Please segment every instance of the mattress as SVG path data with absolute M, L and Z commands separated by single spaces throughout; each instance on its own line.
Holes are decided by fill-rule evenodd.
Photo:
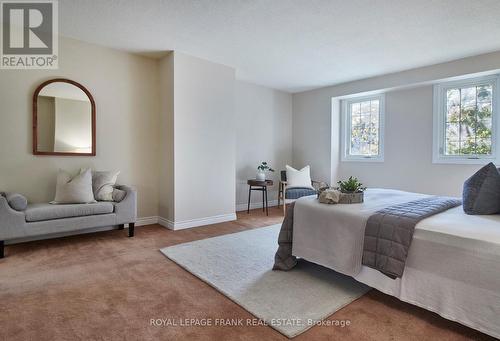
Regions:
M 478 216 L 469 216 L 464 213 L 462 207 L 457 207 L 423 220 L 417 224 L 402 278 L 394 280 L 371 268 L 361 266 L 358 273 L 352 276 L 357 280 L 381 291 L 405 301 L 435 312 L 448 319 L 456 321 L 500 339 L 500 215 Z M 299 250 L 294 255 L 322 265 L 331 264 L 331 252 L 322 247 L 321 252 L 314 253 L 313 257 L 302 257 Z M 318 245 L 335 244 L 333 240 L 327 241 L 321 240 Z M 336 220 L 333 210 L 331 220 Z M 315 226 L 309 226 L 313 231 Z

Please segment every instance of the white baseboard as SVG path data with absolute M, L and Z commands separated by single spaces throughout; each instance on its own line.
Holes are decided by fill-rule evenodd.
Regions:
M 247 209 L 247 203 L 236 204 L 236 211 L 246 211 Z M 250 205 L 250 209 L 254 209 L 261 208 L 263 207 L 262 202 L 251 202 Z M 278 200 L 270 200 L 272 201 L 268 201 L 268 207 L 277 206 L 278 204 Z
M 189 220 L 179 221 L 172 221 L 162 217 L 158 217 L 158 223 L 163 226 L 170 229 L 174 230 L 178 230 L 207 225 L 219 223 L 236 220 L 237 218 L 235 212 L 230 214 L 220 215 L 208 217 Z
M 174 229 L 174 223 L 172 221 L 162 217 L 158 217 L 158 224 L 169 229 Z
M 137 218 L 136 225 L 136 226 L 140 226 L 149 225 L 158 224 L 159 220 L 159 217 L 157 216 L 151 216 L 149 217 L 141 217 Z

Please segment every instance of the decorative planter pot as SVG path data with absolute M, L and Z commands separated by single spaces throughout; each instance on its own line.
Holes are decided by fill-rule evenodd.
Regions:
M 348 204 L 363 203 L 364 199 L 364 192 L 357 192 L 353 193 L 341 193 L 339 203 L 342 204 Z
M 266 175 L 264 171 L 258 171 L 256 175 L 256 180 L 261 181 L 265 181 L 266 179 Z

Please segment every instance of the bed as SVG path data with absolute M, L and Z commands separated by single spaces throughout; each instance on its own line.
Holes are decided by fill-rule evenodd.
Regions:
M 292 252 L 294 256 L 322 265 L 349 276 L 376 289 L 405 301 L 437 313 L 445 318 L 456 321 L 500 339 L 500 215 L 474 216 L 466 215 L 461 207 L 455 207 L 420 221 L 416 226 L 402 277 L 394 280 L 375 269 L 362 265 L 364 227 L 368 218 L 376 211 L 388 206 L 428 197 L 427 195 L 386 189 L 368 189 L 365 194 L 365 202 L 361 204 L 347 205 L 330 205 L 320 204 L 315 197 L 305 197 L 296 201 L 294 211 Z

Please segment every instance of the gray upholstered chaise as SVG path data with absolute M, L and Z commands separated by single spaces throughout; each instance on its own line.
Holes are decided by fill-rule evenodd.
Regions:
M 115 186 L 127 193 L 121 202 L 99 202 L 92 204 L 66 204 L 62 205 L 40 204 L 30 204 L 23 210 L 19 211 L 10 206 L 16 206 L 4 195 L 0 195 L 0 258 L 4 258 L 4 246 L 6 241 L 32 237 L 45 236 L 88 229 L 109 226 L 118 226 L 122 230 L 125 224 L 129 224 L 129 237 L 134 236 L 134 229 L 137 216 L 137 194 L 135 189 L 127 186 Z

